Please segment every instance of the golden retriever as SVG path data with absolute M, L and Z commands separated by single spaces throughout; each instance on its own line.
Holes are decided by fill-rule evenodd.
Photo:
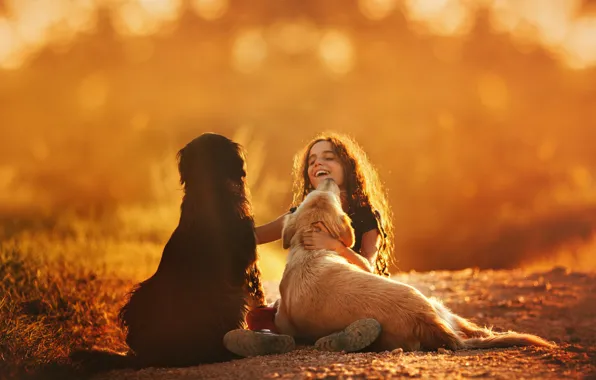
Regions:
M 426 297 L 414 287 L 364 271 L 332 251 L 320 250 L 310 251 L 303 248 L 302 235 L 317 222 L 322 222 L 331 235 L 349 243 L 353 234 L 348 216 L 342 210 L 337 186 L 332 180 L 328 180 L 317 189 L 311 192 L 293 214 L 286 216 L 282 233 L 283 247 L 290 250 L 287 262 L 280 285 L 281 298 L 275 321 L 280 333 L 311 340 L 320 338 L 343 329 L 356 320 L 372 317 L 381 323 L 382 333 L 370 348 L 377 351 L 401 348 L 406 351 L 421 350 L 480 348 L 489 348 L 532 345 L 550 347 L 555 345 L 537 336 L 513 332 L 499 333 L 480 327 L 453 313 L 438 300 Z

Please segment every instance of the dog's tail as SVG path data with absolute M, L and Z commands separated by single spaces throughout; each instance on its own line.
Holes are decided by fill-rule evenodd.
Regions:
M 78 350 L 71 353 L 69 357 L 73 365 L 77 366 L 81 370 L 86 373 L 94 373 L 120 369 L 134 368 L 138 368 L 140 363 L 136 356 L 132 353 L 127 353 L 125 354 L 107 350 L 93 350 Z
M 439 300 L 431 297 L 429 300 L 439 317 L 454 331 L 466 338 L 476 338 L 489 337 L 493 335 L 492 331 L 487 328 L 481 327 L 470 321 L 455 314 Z
M 518 346 L 534 346 L 550 348 L 556 347 L 556 344 L 547 341 L 537 336 L 531 334 L 519 333 L 510 331 L 503 333 L 496 333 L 492 332 L 489 336 L 477 338 L 463 339 L 464 348 L 474 349 L 489 348 L 504 348 Z
M 459 335 L 462 339 L 460 348 L 478 349 L 483 348 L 504 348 L 518 346 L 557 347 L 554 343 L 549 342 L 537 336 L 530 334 L 519 333 L 511 331 L 503 333 L 498 333 L 493 331 L 489 328 L 481 327 L 472 322 L 453 313 L 437 299 L 431 298 L 430 301 L 438 315 L 451 330 Z

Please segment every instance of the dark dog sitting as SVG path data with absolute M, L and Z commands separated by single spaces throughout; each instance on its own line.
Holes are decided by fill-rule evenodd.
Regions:
M 207 133 L 194 140 L 178 152 L 178 166 L 184 191 L 179 224 L 166 244 L 159 266 L 155 274 L 135 288 L 120 313 L 121 322 L 127 330 L 126 342 L 133 352 L 138 366 L 184 366 L 228 360 L 234 356 L 223 347 L 222 339 L 225 333 L 231 330 L 245 327 L 245 315 L 249 305 L 255 307 L 264 304 L 264 299 L 257 262 L 254 222 L 247 193 L 244 153 L 240 145 L 220 135 Z

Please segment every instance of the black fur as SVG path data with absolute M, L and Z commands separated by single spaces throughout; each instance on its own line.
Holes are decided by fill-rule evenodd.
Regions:
M 257 260 L 254 222 L 248 199 L 245 178 L 244 156 L 241 146 L 220 135 L 207 133 L 193 140 L 178 153 L 178 165 L 184 192 L 179 223 L 166 245 L 156 273 L 133 289 L 127 302 L 120 312 L 120 319 L 127 332 L 126 341 L 133 352 L 138 366 L 184 366 L 229 360 L 234 356 L 224 348 L 222 341 L 224 333 L 243 326 L 248 304 L 261 305 L 264 301 Z

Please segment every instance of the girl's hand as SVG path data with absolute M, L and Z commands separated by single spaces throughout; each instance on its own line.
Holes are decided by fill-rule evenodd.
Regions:
M 332 237 L 327 230 L 324 225 L 320 223 L 316 223 L 311 231 L 304 233 L 303 238 L 304 247 L 309 250 L 332 250 L 337 252 L 341 248 L 340 245 L 344 246 L 340 241 Z

